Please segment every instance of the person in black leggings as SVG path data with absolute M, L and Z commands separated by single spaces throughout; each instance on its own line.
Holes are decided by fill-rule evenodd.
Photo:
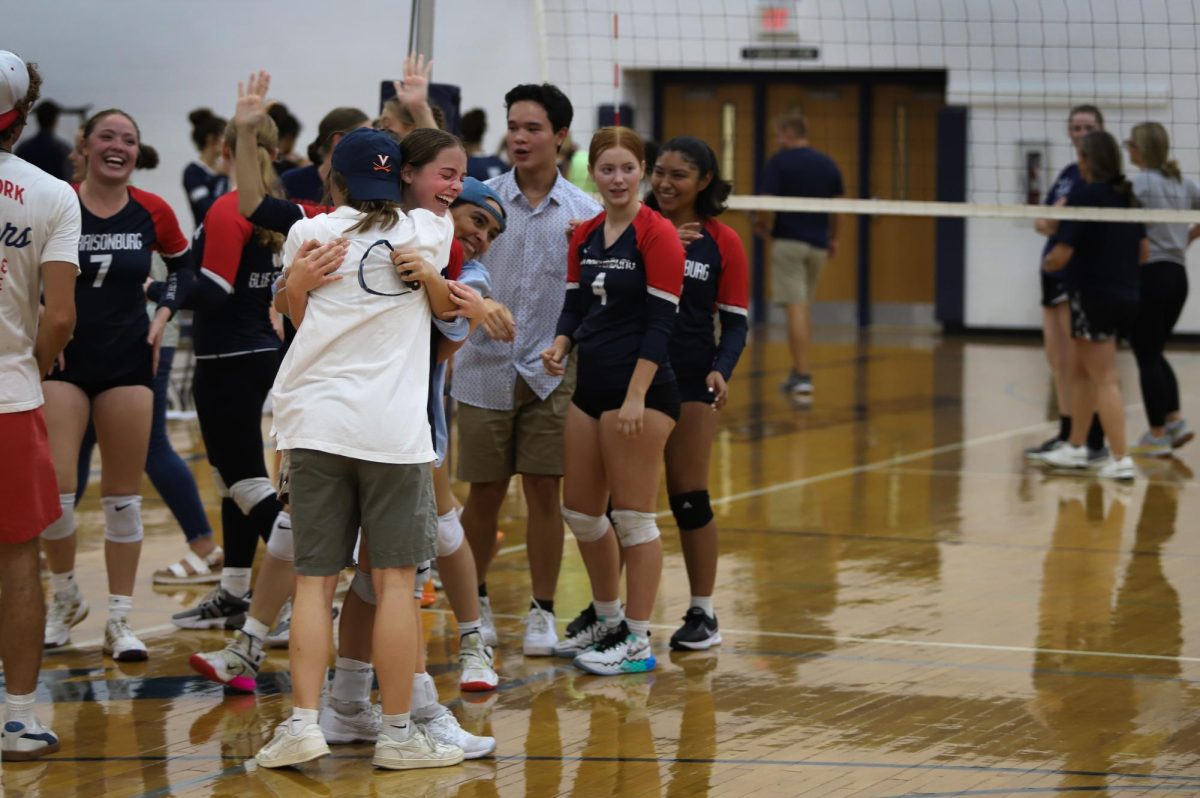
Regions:
M 1131 451 L 1136 455 L 1166 457 L 1195 436 L 1181 415 L 1178 382 L 1164 352 L 1187 298 L 1186 248 L 1200 233 L 1200 228 L 1183 224 L 1148 224 L 1147 231 L 1150 249 L 1149 260 L 1140 271 L 1141 292 L 1138 314 L 1130 339 L 1137 361 L 1145 411 L 1150 428 Z M 1142 207 L 1183 210 L 1200 209 L 1200 185 L 1183 179 L 1177 163 L 1169 158 L 1169 136 L 1161 124 L 1147 121 L 1134 127 L 1126 144 L 1132 162 L 1143 170 L 1130 181 Z
M 245 619 L 251 582 L 251 570 L 259 539 L 268 540 L 274 529 L 290 528 L 290 519 L 279 500 L 266 468 L 262 430 L 262 410 L 280 364 L 281 341 L 270 321 L 271 288 L 279 273 L 278 258 L 284 237 L 251 224 L 239 213 L 236 189 L 220 197 L 210 208 L 198 237 L 200 276 L 196 287 L 194 396 L 198 419 L 221 502 L 225 557 L 220 586 L 196 607 L 172 616 L 177 627 L 197 629 L 239 629 Z M 257 154 L 264 184 L 280 192 L 272 164 L 279 136 L 271 117 L 263 117 L 256 128 Z M 225 145 L 231 156 L 236 145 L 236 129 L 231 127 L 226 130 Z

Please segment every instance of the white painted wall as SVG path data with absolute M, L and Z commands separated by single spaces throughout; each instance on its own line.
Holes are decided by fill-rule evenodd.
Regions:
M 946 69 L 949 102 L 971 107 L 969 197 L 976 202 L 1020 202 L 1021 176 L 1018 141 L 1050 141 L 1049 168 L 1058 171 L 1070 157 L 1063 116 L 1073 102 L 1097 101 L 1121 137 L 1135 123 L 1151 117 L 1167 124 L 1186 175 L 1200 176 L 1200 44 L 1197 0 L 791 0 L 799 43 L 820 48 L 820 59 L 810 62 L 743 62 L 740 48 L 756 42 L 756 0 L 438 0 L 435 30 L 435 80 L 462 86 L 464 109 L 479 105 L 489 113 L 488 147 L 496 146 L 504 127 L 502 94 L 514 84 L 547 78 L 563 87 L 576 105 L 575 140 L 586 143 L 595 124 L 595 108 L 618 97 L 635 105 L 638 128 L 648 133 L 653 119 L 650 73 L 660 69 L 755 70 Z M 103 3 L 40 0 L 7 19 L 0 44 L 40 63 L 46 76 L 44 95 L 67 105 L 119 106 L 132 113 L 163 158 L 158 171 L 138 175 L 138 183 L 170 200 L 185 224 L 189 217 L 180 183 L 182 168 L 192 156 L 186 113 L 201 104 L 229 114 L 237 80 L 260 66 L 274 73 L 273 94 L 288 104 L 305 125 L 300 143 L 311 141 L 320 117 L 332 106 L 349 104 L 376 111 L 379 80 L 396 76 L 408 37 L 409 4 L 400 0 L 362 0 L 351 5 L 305 0 L 107 0 Z M 1038 237 L 1025 224 L 976 219 L 968 224 L 967 321 L 974 327 L 1038 326 Z M 1180 329 L 1200 333 L 1200 302 L 1186 308 Z M 613 91 L 613 60 L 620 64 L 624 86 Z M 612 10 L 620 14 L 620 38 L 612 43 Z M 71 121 L 64 121 L 61 134 L 69 139 Z

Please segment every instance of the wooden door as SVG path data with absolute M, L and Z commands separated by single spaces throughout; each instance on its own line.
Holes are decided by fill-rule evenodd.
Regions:
M 778 150 L 774 120 L 782 114 L 797 108 L 804 113 L 808 123 L 810 145 L 830 156 L 841 170 L 847 197 L 858 197 L 859 163 L 859 88 L 852 84 L 839 84 L 824 86 L 807 86 L 790 83 L 778 83 L 767 87 L 764 129 L 760 133 L 763 137 L 768 158 Z M 856 302 L 858 286 L 858 219 L 851 215 L 841 215 L 837 251 L 827 265 L 816 294 L 816 301 Z M 766 262 L 766 277 L 770 286 L 770 259 L 768 251 Z
M 755 124 L 753 87 L 749 84 L 681 84 L 666 84 L 663 91 L 662 142 L 679 135 L 689 135 L 702 139 L 712 147 L 718 158 L 723 178 L 733 183 L 733 194 L 753 194 L 755 181 L 754 148 Z M 730 210 L 721 216 L 721 221 L 733 228 L 740 236 L 749 262 L 753 257 L 753 238 L 748 215 Z
M 931 201 L 936 200 L 936 147 L 937 113 L 945 104 L 941 90 L 885 84 L 873 88 L 871 131 L 871 196 L 880 199 Z M 872 303 L 932 304 L 935 298 L 936 256 L 935 220 L 931 217 L 870 216 L 870 289 Z

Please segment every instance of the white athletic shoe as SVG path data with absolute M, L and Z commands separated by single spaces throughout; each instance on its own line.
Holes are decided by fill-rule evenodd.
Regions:
M 590 649 L 579 654 L 574 660 L 574 665 L 588 673 L 601 676 L 652 671 L 656 666 L 656 660 L 651 650 L 648 638 L 644 639 L 633 635 L 623 621 L 603 640 Z
M 464 759 L 471 760 L 491 755 L 496 750 L 496 741 L 494 737 L 477 736 L 469 733 L 462 728 L 454 714 L 444 707 L 444 712 L 432 720 L 418 724 L 424 727 L 430 737 L 444 744 L 458 747 L 463 751 Z
M 1133 460 L 1128 454 L 1120 459 L 1112 459 L 1100 468 L 1097 473 L 1098 478 L 1118 480 L 1134 480 L 1136 473 Z
M 289 719 L 278 726 L 272 739 L 256 753 L 255 758 L 260 766 L 268 768 L 276 768 L 294 765 L 313 760 L 331 754 L 320 727 L 317 723 L 308 723 L 293 732 L 293 722 Z
M 479 597 L 481 632 L 485 645 L 493 647 L 498 646 L 498 638 L 489 597 Z
M 28 761 L 59 751 L 60 745 L 58 737 L 34 716 L 29 723 L 9 721 L 4 724 L 0 733 L 0 761 Z
M 131 662 L 144 661 L 148 659 L 148 652 L 146 647 L 134 633 L 130 627 L 126 618 L 116 618 L 110 617 L 106 623 L 103 647 L 103 652 L 110 655 L 114 660 L 122 662 Z
M 1065 442 L 1062 446 L 1042 454 L 1041 462 L 1055 468 L 1083 470 L 1089 468 L 1089 454 L 1086 446 L 1077 447 Z
M 579 614 L 566 628 L 565 636 L 557 642 L 554 648 L 554 653 L 556 657 L 573 658 L 583 651 L 587 650 L 605 637 L 608 632 L 608 627 L 604 621 L 598 617 L 593 604 L 589 602 L 585 608 Z
M 44 648 L 55 648 L 67 645 L 70 639 L 70 629 L 80 623 L 88 616 L 90 608 L 77 585 L 74 590 L 55 593 L 46 617 Z
M 526 627 L 523 645 L 523 652 L 525 656 L 553 656 L 558 637 L 555 626 L 555 615 L 536 606 L 531 608 L 527 617 L 524 622 Z
M 484 692 L 496 689 L 498 685 L 498 676 L 494 668 L 494 657 L 492 649 L 485 645 L 481 633 L 469 633 L 462 638 L 460 644 L 460 663 L 461 667 L 460 686 L 462 690 L 470 692 Z
M 373 741 L 379 736 L 381 724 L 381 709 L 379 705 L 361 704 L 354 713 L 344 713 L 337 710 L 332 702 L 321 710 L 319 725 L 326 741 L 332 745 L 339 745 Z
M 381 731 L 377 738 L 373 763 L 377 767 L 396 770 L 443 767 L 457 765 L 463 761 L 464 753 L 461 748 L 441 742 L 433 738 L 420 725 L 413 723 L 411 734 L 407 740 L 398 741 Z
M 256 646 L 251 637 L 243 632 L 238 632 L 223 649 L 211 652 L 202 652 L 191 655 L 189 662 L 192 669 L 209 679 L 242 692 L 252 693 L 256 691 L 256 680 L 265 656 L 260 644 Z

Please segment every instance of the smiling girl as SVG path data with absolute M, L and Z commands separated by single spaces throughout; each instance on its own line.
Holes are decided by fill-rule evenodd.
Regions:
M 76 543 L 74 505 L 79 449 L 90 419 L 94 424 L 102 458 L 101 493 L 105 519 L 105 549 L 109 589 L 109 618 L 105 630 L 104 651 L 120 661 L 145 660 L 149 654 L 127 624 L 143 536 L 139 489 L 146 460 L 152 417 L 153 393 L 151 389 L 165 324 L 189 293 L 194 278 L 188 244 L 170 207 L 159 197 L 129 185 L 141 149 L 140 132 L 132 116 L 112 108 L 94 115 L 84 126 L 82 150 L 87 172 L 77 188 L 81 210 L 80 276 L 76 283 L 77 324 L 74 336 L 45 384 L 46 414 L 63 515 L 42 533 L 44 546 L 55 596 L 46 622 L 46 647 L 66 645 L 71 627 L 83 620 L 89 609 L 74 579 Z M 170 272 L 152 322 L 146 316 L 144 287 L 155 250 L 161 254 Z
M 605 210 L 574 230 L 568 254 L 567 292 L 553 345 L 541 354 L 547 373 L 563 374 L 567 353 L 577 348 L 578 383 L 566 421 L 566 466 L 562 515 L 577 539 L 591 581 L 593 601 L 554 650 L 560 656 L 573 656 L 577 667 L 597 675 L 647 671 L 657 666 L 649 645 L 649 623 L 662 571 L 662 547 L 655 514 L 664 447 L 680 413 L 680 395 L 667 353 L 684 277 L 684 254 L 676 228 L 641 201 L 636 193 L 644 172 L 644 146 L 638 134 L 626 127 L 607 127 L 594 134 L 589 151 L 589 171 L 601 195 Z M 618 595 L 622 549 L 627 569 L 627 604 L 623 618 Z M 611 494 L 614 533 L 604 513 Z

